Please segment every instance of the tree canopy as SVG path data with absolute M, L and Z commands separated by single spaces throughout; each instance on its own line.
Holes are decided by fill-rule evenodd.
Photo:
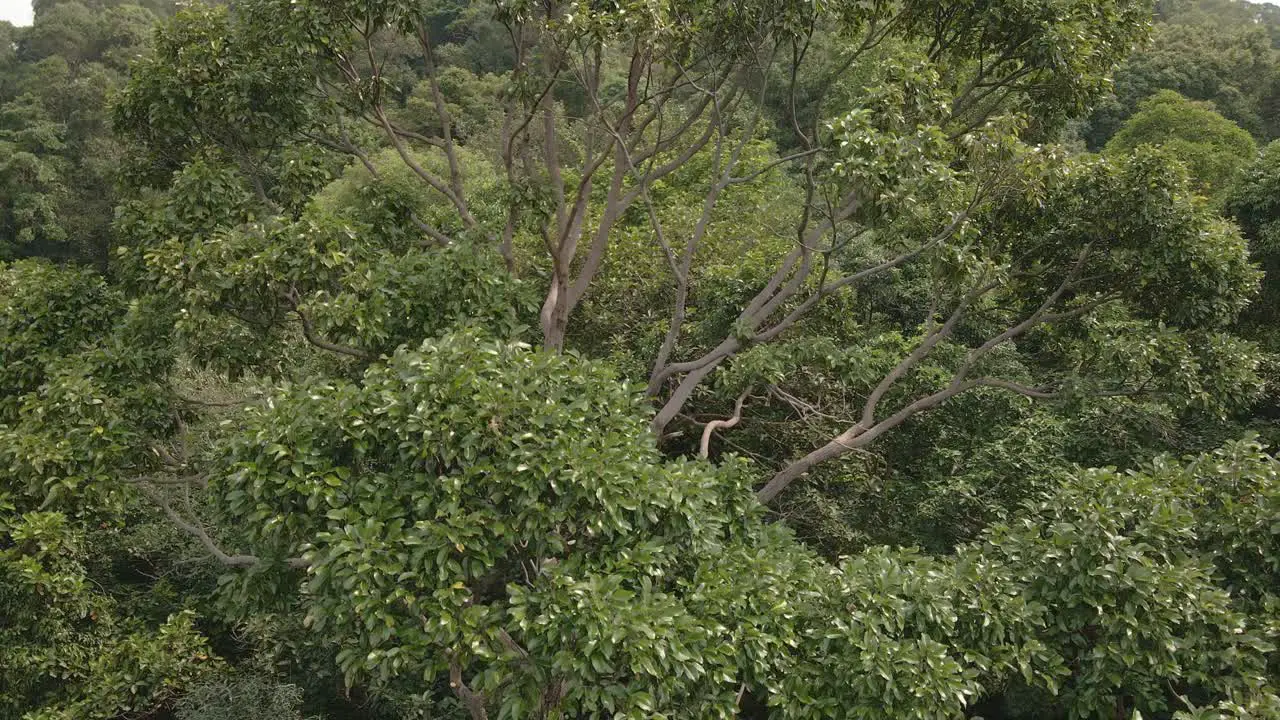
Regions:
M 1220 115 L 1210 105 L 1187 100 L 1173 91 L 1162 91 L 1141 102 L 1139 111 L 1126 122 L 1107 144 L 1107 151 L 1120 152 L 1131 151 L 1142 144 L 1162 147 L 1186 164 L 1197 185 L 1208 195 L 1220 197 L 1229 191 L 1246 166 L 1254 160 L 1257 153 L 1256 144 L 1246 131 Z
M 1277 166 L 1268 103 L 1276 17 L 1244 3 L 1051 0 L 443 3 L 402 0 L 241 0 L 228 4 L 38 3 L 32 28 L 0 27 L 0 635 L 0 719 L 443 718 L 1265 718 L 1279 715 L 1280 467 L 1271 450 L 1280 400 L 1275 315 Z

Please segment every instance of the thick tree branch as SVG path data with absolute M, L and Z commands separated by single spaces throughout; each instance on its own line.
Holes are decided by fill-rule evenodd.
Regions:
M 488 716 L 485 699 L 483 695 L 470 689 L 463 679 L 461 665 L 454 659 L 450 664 L 449 674 L 450 680 L 450 686 L 466 708 L 473 720 L 487 720 Z
M 855 449 L 866 447 L 887 431 L 900 425 L 915 415 L 932 409 L 953 397 L 970 389 L 984 385 L 1018 391 L 1029 397 L 1053 397 L 1050 393 L 1010 382 L 989 378 L 969 380 L 968 375 L 979 362 L 996 348 L 1025 334 L 1039 325 L 1082 315 L 1115 297 L 1107 295 L 1073 308 L 1055 313 L 1048 312 L 1073 286 L 1085 267 L 1092 249 L 1087 243 L 1062 281 L 1027 317 L 969 351 L 945 388 L 913 401 L 881 421 L 875 421 L 875 412 L 878 404 L 890 387 L 920 362 L 943 339 L 949 334 L 966 309 L 978 298 L 997 287 L 999 283 L 988 283 L 968 293 L 945 323 L 928 334 L 909 355 L 884 377 L 867 399 L 860 421 L 826 444 L 780 470 L 756 495 L 765 505 L 773 500 L 795 480 L 820 463 L 843 455 Z

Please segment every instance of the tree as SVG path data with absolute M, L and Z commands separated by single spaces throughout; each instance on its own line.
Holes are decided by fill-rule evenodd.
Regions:
M 1227 0 L 1197 0 L 1184 3 L 1157 3 L 1157 20 L 1150 42 L 1133 53 L 1116 71 L 1113 93 L 1099 101 L 1088 121 L 1083 135 L 1092 149 L 1101 149 L 1124 122 L 1138 110 L 1139 103 L 1158 92 L 1169 89 L 1197 101 L 1212 102 L 1217 110 L 1260 140 L 1274 139 L 1276 128 L 1270 109 L 1277 99 L 1275 82 L 1280 63 L 1276 48 L 1280 45 L 1280 16 L 1271 5 Z
M 1261 346 L 1274 353 L 1280 345 L 1274 331 L 1277 311 L 1280 306 L 1280 287 L 1277 283 L 1280 271 L 1280 206 L 1277 202 L 1277 194 L 1280 190 L 1280 145 L 1274 142 L 1265 147 L 1253 163 L 1246 168 L 1228 194 L 1225 205 L 1225 213 L 1237 222 L 1248 241 L 1252 258 L 1261 266 L 1265 274 L 1259 299 L 1248 308 L 1241 321 L 1245 333 L 1257 340 Z M 1267 402 L 1259 408 L 1259 414 L 1269 417 L 1276 411 L 1276 380 L 1269 373 Z
M 204 128 L 204 136 L 149 126 L 142 138 L 153 148 L 171 137 L 203 143 L 228 155 L 270 211 L 268 192 L 242 158 L 279 146 L 301 132 L 328 135 L 327 145 L 355 155 L 372 177 L 382 173 L 346 128 L 343 113 L 367 119 L 448 215 L 415 222 L 434 242 L 457 244 L 459 237 L 499 250 L 510 268 L 551 275 L 538 321 L 545 346 L 565 348 L 570 317 L 595 286 L 616 238 L 639 226 L 662 251 L 676 294 L 665 337 L 648 360 L 649 393 L 659 407 L 651 428 L 661 436 L 712 374 L 748 348 L 781 339 L 813 308 L 883 273 L 917 262 L 936 269 L 933 308 L 921 308 L 927 328 L 867 391 L 862 422 L 781 471 L 765 500 L 821 459 L 841 455 L 856 433 L 856 447 L 964 390 L 992 386 L 1037 397 L 1056 397 L 1066 384 L 1108 394 L 1154 388 L 1152 377 L 1054 378 L 1047 384 L 1022 378 L 969 376 L 978 360 L 1048 321 L 1077 320 L 1148 284 L 1131 276 L 1140 265 L 1098 266 L 1090 231 L 1078 239 L 1078 255 L 1045 256 L 1005 231 L 1000 241 L 972 244 L 984 217 L 994 217 L 1015 192 L 1040 192 L 1035 174 L 1059 171 L 1016 139 L 1017 122 L 994 117 L 1016 96 L 1051 115 L 1097 92 L 1106 71 L 1141 30 L 1141 10 L 1127 5 L 1063 16 L 1054 37 L 1095 37 L 1073 73 L 1059 72 L 1058 61 L 1080 46 L 1068 44 L 1047 55 L 1018 44 L 1001 56 L 1000 42 L 1039 27 L 1033 7 L 994 19 L 973 8 L 936 26 L 922 5 L 810 16 L 802 8 L 693 23 L 699 8 L 664 16 L 498 14 L 516 39 L 517 65 L 504 106 L 503 134 L 490 161 L 504 174 L 506 198 L 492 214 L 480 212 L 484 185 L 467 178 L 482 162 L 463 158 L 431 39 L 408 7 L 380 4 L 363 21 L 340 7 L 300 9 L 262 1 L 232 19 L 208 15 L 181 20 L 142 80 L 132 83 L 118 119 L 123 128 L 138 127 L 145 108 L 179 95 L 210 100 L 170 115 L 177 127 Z M 753 290 L 738 297 L 737 319 L 706 347 L 681 346 L 697 255 L 732 186 L 769 182 L 788 165 L 792 169 L 789 217 L 796 240 L 772 258 Z M 893 408 L 879 406 L 885 394 L 956 329 L 961 317 L 992 302 L 1005 272 L 1013 284 L 1047 270 L 1059 284 L 1029 286 L 1013 304 L 1024 308 L 972 349 L 972 362 L 954 366 L 954 383 Z M 1201 250 L 1184 245 L 1209 222 L 1183 214 L 1160 272 L 1175 272 L 1172 257 L 1214 258 L 1225 294 L 1183 318 L 1146 318 L 1206 330 L 1241 307 L 1254 277 L 1224 228 Z M 393 123 L 379 43 L 400 31 L 417 38 L 440 136 L 424 136 Z M 747 150 L 768 119 L 760 97 L 790 87 L 790 116 L 822 117 L 836 98 L 852 98 L 828 127 L 793 127 L 789 135 L 798 152 L 749 167 Z M 766 58 L 781 63 L 790 47 L 800 61 L 819 27 L 864 39 L 790 77 L 746 71 Z M 660 187 L 688 169 L 700 209 L 692 222 L 665 226 L 654 198 Z M 295 283 L 270 289 L 240 315 L 270 319 L 291 305 L 322 307 L 326 299 Z M 249 114 L 225 99 L 256 83 L 297 90 L 272 95 L 288 112 Z M 242 58 L 220 64 L 217 77 L 200 82 L 203 57 L 177 52 L 191 41 L 184 33 L 195 33 L 204 47 L 235 47 Z M 844 86 L 822 73 L 868 61 L 878 55 L 863 85 Z M 629 55 L 573 55 L 607 37 L 632 43 Z M 1044 193 L 1060 192 L 1069 207 L 1062 226 L 1075 222 L 1072 183 L 1060 189 L 1047 182 Z M 1119 169 L 1115 181 L 1165 173 L 1139 161 L 1133 174 Z M 292 80 L 319 59 L 332 63 L 313 81 Z M 852 242 L 875 237 L 873 251 L 860 256 L 849 251 Z M 1252 360 L 1221 342 L 1214 347 L 1247 366 Z M 990 23 L 979 45 L 956 41 Z M 374 357 L 384 349 L 356 347 L 347 355 Z M 572 102 L 585 116 L 572 121 L 561 114 Z M 265 269 L 257 283 L 268 283 L 287 271 Z M 1170 340 L 1194 355 L 1200 340 Z M 280 81 L 260 76 L 259 67 L 279 68 Z M 1084 219 L 1103 234 L 1110 218 Z M 1167 184 L 1151 202 L 1182 190 Z M 307 107 L 338 113 L 331 123 Z M 1091 278 L 1089 288 L 1075 285 L 1074 274 Z M 569 79 L 573 93 L 550 93 Z M 319 99 L 308 89 L 317 81 L 326 92 Z M 897 331 L 915 337 L 917 320 Z
M 5 76 L 0 97 L 0 257 L 39 256 L 93 263 L 105 271 L 112 244 L 109 225 L 117 198 L 114 191 L 115 175 L 122 162 L 122 149 L 107 128 L 107 97 L 121 82 L 129 61 L 138 54 L 155 16 L 148 10 L 129 4 L 94 9 L 75 2 L 61 3 L 38 13 L 33 27 L 7 30 L 1 38 L 6 56 L 0 60 Z
M 1280 144 L 1273 142 L 1265 147 L 1258 158 L 1251 164 L 1233 188 L 1227 203 L 1227 211 L 1240 225 L 1246 237 L 1250 239 L 1252 250 L 1262 256 L 1269 256 L 1280 244 L 1280 204 L 1275 193 L 1280 189 Z
M 6 717 L 57 720 L 77 718 L 109 719 L 147 713 L 170 704 L 198 681 L 217 672 L 219 663 L 194 625 L 194 613 L 175 613 L 156 628 L 148 628 L 120 607 L 117 599 L 96 587 L 85 566 L 89 553 L 84 536 L 64 514 L 34 511 L 15 516 L 13 506 L 0 496 L 0 576 L 4 581 L 0 594 L 5 621 L 0 627 L 0 668 L 6 680 L 0 691 L 0 712 Z
M 1245 610 L 1270 600 L 1275 551 L 1267 521 L 1276 511 L 1276 461 L 1248 443 L 1186 464 L 1163 461 L 1133 475 L 1081 472 L 1016 524 L 997 526 L 948 561 L 881 548 L 829 566 L 761 516 L 745 465 L 664 460 L 645 428 L 642 398 L 603 366 L 461 332 L 400 351 L 354 380 L 315 378 L 243 407 L 236 422 L 221 425 L 220 452 L 192 457 L 145 480 L 166 512 L 225 564 L 246 569 L 223 589 L 239 607 L 271 607 L 300 615 L 316 643 L 336 642 L 337 660 L 351 683 L 366 678 L 380 694 L 412 693 L 437 682 L 471 718 L 579 713 L 644 717 L 676 711 L 727 717 L 755 705 L 786 717 L 927 717 L 956 712 L 1017 678 L 1034 690 L 1060 692 L 1074 717 L 1163 711 L 1179 702 L 1249 702 L 1263 697 L 1268 628 L 1246 619 Z M 185 493 L 208 490 L 211 516 L 226 528 L 214 535 L 178 504 Z
M 1128 152 L 1143 144 L 1165 148 L 1185 163 L 1198 189 L 1220 204 L 1235 180 L 1256 155 L 1257 147 L 1247 132 L 1217 113 L 1211 105 L 1191 101 L 1171 91 L 1162 91 L 1141 102 L 1138 112 L 1127 121 L 1107 144 L 1107 152 Z

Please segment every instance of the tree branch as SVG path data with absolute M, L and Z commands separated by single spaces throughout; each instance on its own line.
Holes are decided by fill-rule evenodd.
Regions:
M 225 552 L 218 546 L 202 527 L 183 518 L 169 503 L 160 492 L 144 483 L 139 483 L 139 489 L 157 504 L 172 523 L 198 540 L 203 547 L 224 566 L 241 568 L 255 566 L 260 561 L 256 556 L 240 554 L 232 555 Z
M 300 321 L 305 339 L 314 346 L 332 352 L 367 361 L 374 359 L 374 355 L 365 351 L 355 348 L 331 342 L 320 337 L 316 332 L 308 315 L 301 309 L 296 290 L 291 288 L 285 298 Z
M 1040 324 L 1082 315 L 1114 297 L 1106 295 L 1072 309 L 1055 313 L 1048 312 L 1072 286 L 1083 270 L 1092 248 L 1086 243 L 1065 277 L 1037 308 L 1024 319 L 969 351 L 946 388 L 916 400 L 879 422 L 874 419 L 876 406 L 890 387 L 921 360 L 949 333 L 965 310 L 980 296 L 997 287 L 999 283 L 990 283 L 970 291 L 945 323 L 930 334 L 879 383 L 866 402 L 861 420 L 826 444 L 780 470 L 757 494 L 757 499 L 767 505 L 795 480 L 819 463 L 841 456 L 852 450 L 867 446 L 887 431 L 896 427 L 917 414 L 934 408 L 953 397 L 970 389 L 984 385 L 1012 390 L 1031 397 L 1048 398 L 1054 396 L 1048 392 L 997 379 L 967 380 L 968 375 L 978 362 L 997 347 L 1024 334 Z
M 451 660 L 449 672 L 450 686 L 458 697 L 464 704 L 473 720 L 484 720 L 488 718 L 485 699 L 483 695 L 470 689 L 462 678 L 462 668 L 456 660 Z
M 733 415 L 729 419 L 719 420 L 713 420 L 707 423 L 703 431 L 701 439 L 699 457 L 705 459 L 709 457 L 709 447 L 712 436 L 717 430 L 734 428 L 741 420 L 744 402 L 751 392 L 750 388 L 738 397 L 735 403 Z

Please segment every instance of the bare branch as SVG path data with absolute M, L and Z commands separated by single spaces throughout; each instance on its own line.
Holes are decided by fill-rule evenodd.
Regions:
M 777 324 L 756 334 L 754 342 L 767 342 L 792 326 L 816 304 L 840 290 L 892 269 L 899 267 L 911 261 L 950 238 L 967 220 L 972 209 L 976 206 L 976 202 L 958 215 L 948 227 L 914 249 L 878 264 L 849 275 L 829 284 L 824 283 L 809 297 L 801 303 Z
M 709 455 L 709 447 L 712 436 L 717 430 L 728 429 L 736 426 L 741 421 L 744 402 L 749 397 L 751 390 L 750 388 L 738 397 L 735 403 L 733 415 L 729 418 L 724 420 L 715 420 L 708 422 L 703 431 L 701 439 L 699 457 L 706 459 Z
M 208 486 L 208 476 L 204 474 L 174 476 L 162 475 L 145 475 L 123 480 L 125 484 L 136 485 L 187 487 L 194 486 L 205 490 Z
M 953 328 L 963 311 L 982 295 L 997 287 L 998 283 L 990 283 L 969 293 L 946 323 L 933 331 L 880 382 L 867 401 L 860 421 L 825 445 L 783 468 L 756 495 L 762 503 L 769 503 L 792 482 L 818 463 L 843 455 L 854 449 L 867 446 L 887 431 L 896 427 L 917 414 L 934 408 L 953 397 L 974 387 L 987 386 L 1011 390 L 1033 398 L 1049 399 L 1056 395 L 1051 391 L 1032 388 L 1009 381 L 992 378 L 968 380 L 968 375 L 981 359 L 1001 345 L 1021 336 L 1041 324 L 1079 316 L 1114 298 L 1114 295 L 1106 295 L 1072 309 L 1054 313 L 1048 312 L 1074 284 L 1082 271 L 1091 252 L 1091 246 L 1085 244 L 1067 275 L 1039 306 L 1024 319 L 969 351 L 946 388 L 915 400 L 883 420 L 876 421 L 874 417 L 876 406 L 888 389 L 923 358 Z
M 887 374 L 872 392 L 865 403 L 860 423 L 864 427 L 871 427 L 874 421 L 875 412 L 879 403 L 892 386 L 932 352 L 938 344 L 949 336 L 970 306 L 979 298 L 999 286 L 999 283 L 989 283 L 972 289 L 957 305 L 954 311 L 942 325 L 937 327 L 920 342 L 915 349 Z
M 193 522 L 187 520 L 174 510 L 162 493 L 144 483 L 139 485 L 140 490 L 157 504 L 172 523 L 198 540 L 203 547 L 216 559 L 221 563 L 230 567 L 250 567 L 255 565 L 260 561 L 256 556 L 239 554 L 233 555 L 224 552 L 212 539 L 203 528 Z
M 780 166 L 818 153 L 821 149 L 815 148 L 791 154 L 773 161 L 767 164 L 762 168 L 745 176 L 729 178 L 728 184 L 732 185 L 748 183 Z
M 823 446 L 784 467 L 756 494 L 757 500 L 763 504 L 769 504 L 794 481 L 822 462 L 842 456 L 854 450 L 867 446 L 887 430 L 892 429 L 916 414 L 936 407 L 952 397 L 975 386 L 972 382 L 953 383 L 945 389 L 919 399 L 872 427 L 867 429 L 862 422 L 848 429 Z
M 977 386 L 990 387 L 1008 390 L 1027 397 L 1037 399 L 1054 399 L 1061 396 L 1060 392 L 1047 389 L 1034 388 L 1013 381 L 990 377 L 974 379 L 973 383 Z
M 407 147 L 388 119 L 380 106 L 375 106 L 374 111 L 378 120 L 385 130 L 386 135 L 403 162 L 421 179 L 451 202 L 457 210 L 463 223 L 469 227 L 474 227 L 479 224 L 469 211 L 463 198 L 455 193 L 446 183 L 443 179 L 422 167 L 412 155 Z
M 462 678 L 462 668 L 456 660 L 451 660 L 449 669 L 450 685 L 454 692 L 467 708 L 472 720 L 484 720 L 488 718 L 485 699 L 483 695 L 470 689 Z
M 449 167 L 451 188 L 458 199 L 464 199 L 464 188 L 462 168 L 457 155 L 452 133 L 452 118 L 449 112 L 442 92 L 440 88 L 434 53 L 429 36 L 420 22 L 416 27 L 416 36 L 422 48 L 426 73 L 432 93 L 432 98 L 442 130 L 443 141 L 442 145 Z

